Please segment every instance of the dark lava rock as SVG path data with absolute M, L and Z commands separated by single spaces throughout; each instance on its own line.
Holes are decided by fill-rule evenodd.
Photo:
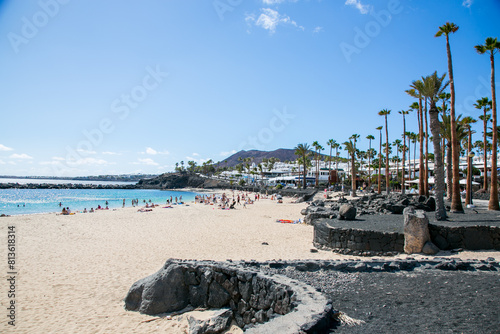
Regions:
M 356 216 L 356 208 L 352 205 L 348 204 L 344 204 L 340 207 L 339 212 L 339 219 L 342 220 L 355 220 Z

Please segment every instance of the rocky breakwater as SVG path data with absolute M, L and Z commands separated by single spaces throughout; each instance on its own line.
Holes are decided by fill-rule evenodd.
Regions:
M 135 184 L 124 185 L 108 184 L 105 185 L 101 184 L 72 184 L 74 183 L 57 184 L 41 183 L 43 184 L 31 183 L 26 184 L 12 183 L 0 183 L 0 189 L 12 189 L 10 188 L 19 189 L 137 189 Z
M 207 261 L 186 261 L 169 259 L 158 272 L 134 283 L 125 298 L 125 306 L 127 310 L 153 315 L 171 312 L 182 312 L 200 308 L 220 309 L 216 319 L 212 318 L 204 322 L 190 321 L 190 333 L 220 333 L 226 329 L 233 319 L 248 333 L 309 333 L 322 332 L 331 325 L 333 311 L 331 302 L 313 288 L 305 284 L 280 275 L 268 275 L 248 269 L 236 264 Z
M 181 173 L 165 173 L 157 177 L 150 179 L 142 179 L 137 183 L 137 187 L 143 189 L 170 189 L 193 188 L 204 188 L 208 189 L 223 188 L 229 188 L 230 184 L 220 180 L 216 180 L 206 177 L 199 176 L 198 174 L 185 172 Z

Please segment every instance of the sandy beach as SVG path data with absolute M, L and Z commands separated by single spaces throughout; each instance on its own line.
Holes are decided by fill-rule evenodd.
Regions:
M 131 285 L 136 281 L 157 271 L 168 258 L 210 260 L 245 260 L 338 259 L 347 257 L 326 251 L 312 252 L 313 227 L 302 224 L 276 223 L 277 219 L 297 220 L 302 217 L 299 212 L 306 207 L 306 203 L 295 204 L 286 198 L 282 204 L 263 198 L 244 209 L 241 204 L 234 210 L 222 210 L 210 205 L 190 203 L 169 209 L 157 207 L 150 212 L 137 212 L 137 207 L 66 216 L 53 214 L 43 214 L 0 218 L 0 233 L 5 241 L 9 226 L 15 226 L 16 244 L 16 327 L 9 326 L 4 315 L 0 327 L 0 332 L 32 333 L 148 333 L 161 332 L 182 333 L 187 331 L 187 323 L 178 318 L 149 321 L 155 317 L 124 311 L 123 299 Z M 442 252 L 440 256 L 482 259 L 490 257 L 500 260 L 500 252 L 464 252 L 452 255 Z M 2 247 L 2 269 L 4 282 L 7 278 L 7 247 Z M 8 284 L 1 284 L 1 308 L 6 310 Z

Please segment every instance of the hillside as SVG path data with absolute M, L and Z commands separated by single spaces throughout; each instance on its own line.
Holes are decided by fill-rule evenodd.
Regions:
M 242 161 L 237 160 L 241 157 L 242 159 L 249 158 L 254 158 L 253 162 L 257 164 L 263 161 L 263 159 L 276 158 L 283 162 L 284 161 L 293 161 L 297 159 L 297 156 L 294 154 L 295 150 L 293 149 L 279 149 L 272 151 L 267 151 L 251 150 L 245 151 L 243 150 L 221 161 L 220 166 L 225 167 L 227 162 L 227 167 L 234 167 Z

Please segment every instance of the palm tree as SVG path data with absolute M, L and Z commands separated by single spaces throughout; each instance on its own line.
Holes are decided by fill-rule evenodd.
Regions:
M 409 179 L 412 179 L 412 175 L 411 160 L 411 148 L 412 132 L 408 131 L 407 131 L 405 135 L 408 139 L 408 143 L 407 147 L 408 153 L 408 167 Z
M 381 155 L 382 147 L 382 136 L 381 131 L 383 127 L 384 126 L 380 126 L 375 129 L 378 130 L 379 130 L 379 158 L 378 179 L 377 181 L 378 185 L 378 194 L 382 193 L 381 192 L 381 163 L 382 159 Z
M 428 123 L 428 116 L 427 118 L 428 112 L 428 97 L 423 94 L 424 96 L 424 108 L 423 112 L 425 124 L 425 129 L 424 133 L 425 137 L 425 167 L 424 176 L 425 174 L 424 183 L 424 187 L 425 191 L 424 192 L 426 197 L 429 197 L 429 185 L 428 181 L 429 169 L 428 163 L 429 159 L 429 146 L 428 148 L 429 139 L 428 132 L 429 134 L 428 128 L 429 130 Z M 422 77 L 422 82 L 424 82 L 424 77 Z M 424 86 L 423 89 L 425 89 Z
M 403 150 L 402 159 L 402 194 L 405 194 L 405 156 L 406 158 L 405 150 Z M 405 115 L 409 114 L 409 111 L 402 110 L 397 113 L 401 114 L 403 117 L 403 148 L 406 144 L 406 126 Z
M 328 139 L 327 145 L 331 146 L 330 147 L 329 164 L 329 170 L 328 183 L 329 185 L 332 183 L 331 180 L 331 167 L 332 155 L 332 151 L 336 144 L 337 145 L 338 145 L 335 140 L 331 139 L 329 141 Z
M 315 168 L 315 186 L 318 186 L 318 165 L 319 167 L 318 160 L 318 155 L 319 147 L 320 145 L 318 141 L 314 141 L 312 144 L 312 146 L 315 150 L 315 158 L 314 160 L 316 161 Z
M 355 197 L 356 195 L 356 166 L 355 162 L 356 146 L 356 138 L 351 136 L 350 140 L 343 143 L 344 147 L 344 148 L 349 154 L 351 158 L 351 196 Z
M 357 153 L 358 158 L 360 159 L 359 166 L 359 172 L 361 176 L 362 174 L 362 172 L 361 171 L 364 165 L 362 160 L 367 158 L 367 152 L 358 149 L 356 153 Z
M 295 155 L 297 155 L 301 161 L 303 165 L 303 188 L 306 189 L 307 185 L 306 183 L 307 167 L 309 159 L 308 158 L 311 154 L 310 150 L 310 146 L 306 143 L 302 144 L 298 144 L 295 148 Z
M 400 161 L 404 161 L 405 160 L 406 152 L 409 148 L 406 146 L 404 142 L 400 145 L 399 150 L 402 154 L 402 159 L 400 159 Z M 402 162 L 402 186 L 406 185 L 405 184 L 405 174 L 406 172 L 404 164 Z M 405 194 L 405 190 L 403 186 L 402 190 L 402 194 Z
M 319 170 L 320 172 L 319 163 L 320 151 L 324 149 L 319 143 L 318 141 L 314 141 L 312 144 L 316 151 L 316 168 L 315 182 L 315 186 L 318 187 L 319 179 Z
M 446 195 L 449 202 L 452 198 L 453 186 L 452 159 L 451 142 L 451 116 L 444 114 L 442 115 L 441 130 L 441 135 L 446 141 L 447 148 L 446 151 L 446 187 L 447 191 Z
M 487 98 L 489 97 L 484 97 L 477 100 L 475 104 L 474 103 L 475 108 L 479 109 L 483 109 L 483 115 L 478 117 L 483 121 L 483 144 L 484 176 L 483 189 L 485 193 L 488 189 L 487 166 L 487 135 L 486 137 L 487 129 L 487 124 L 490 118 L 487 112 L 491 110 L 492 105 L 492 101 Z
M 497 38 L 487 37 L 484 45 L 478 45 L 474 47 L 479 54 L 490 53 L 491 75 L 492 113 L 492 143 L 491 166 L 492 170 L 491 175 L 491 179 L 490 196 L 488 208 L 490 210 L 500 210 L 498 195 L 498 189 L 497 154 L 498 134 L 496 130 L 497 126 L 496 100 L 495 83 L 494 55 L 500 48 L 500 43 Z
M 388 130 L 388 126 L 387 115 L 389 115 L 391 111 L 392 110 L 384 109 L 380 111 L 379 111 L 378 115 L 383 116 L 384 116 L 385 120 L 386 143 L 386 166 L 385 170 L 386 186 L 386 191 L 388 195 L 390 193 L 389 170 L 389 147 Z
M 415 165 L 416 157 L 416 152 L 417 144 L 419 137 L 418 133 L 410 132 L 410 136 L 409 137 L 414 145 L 414 153 L 413 173 L 413 177 L 415 180 L 416 176 L 416 163 Z
M 444 92 L 439 95 L 439 99 L 443 102 L 442 103 L 441 111 L 443 115 L 446 115 L 447 109 L 447 104 L 446 104 L 451 97 L 451 94 L 447 92 Z M 442 141 L 442 151 L 443 160 L 445 156 L 446 144 L 446 140 L 443 136 Z
M 455 98 L 455 91 L 453 71 L 451 51 L 449 41 L 449 34 L 454 33 L 460 28 L 453 23 L 448 22 L 444 25 L 439 27 L 439 29 L 435 36 L 436 37 L 442 36 L 444 34 L 446 38 L 446 44 L 448 68 L 448 74 L 450 82 L 450 92 L 451 96 L 450 103 L 450 119 L 451 139 L 452 161 L 453 182 L 453 186 L 451 204 L 451 212 L 464 212 L 460 196 L 459 171 L 459 150 L 456 129 Z
M 397 171 L 396 176 L 396 180 L 398 180 L 399 176 L 399 160 L 400 162 L 399 155 L 400 149 L 402 142 L 400 139 L 396 139 L 393 143 L 392 145 L 396 147 L 396 159 L 392 161 L 396 161 L 397 162 L 396 171 Z M 403 177 L 404 179 L 404 174 Z
M 369 135 L 365 138 L 369 140 L 369 149 L 367 152 L 368 157 L 369 161 L 368 163 L 369 171 L 368 173 L 369 175 L 368 187 L 372 186 L 371 185 L 371 162 L 372 154 L 371 141 L 375 139 L 376 138 L 372 135 Z
M 337 180 L 338 182 L 339 178 L 338 169 L 339 158 L 339 154 L 338 150 L 341 149 L 342 149 L 339 143 L 335 143 L 334 146 L 334 147 L 336 151 L 336 159 L 335 157 L 336 164 Z
M 416 142 L 419 137 L 418 135 L 412 132 L 408 132 L 407 137 L 408 135 L 408 145 L 409 149 L 408 156 L 409 165 L 411 161 L 410 152 L 411 154 L 410 150 L 411 144 L 410 146 L 410 141 L 414 143 L 414 149 L 413 170 L 413 179 L 417 178 L 416 177 L 416 169 L 415 165 L 416 159 Z M 409 107 L 409 111 L 414 111 L 416 112 L 418 128 L 420 129 L 420 122 L 419 107 L 419 103 L 417 102 L 413 102 Z M 411 96 L 415 97 L 414 95 L 410 94 Z M 410 176 L 411 178 L 411 174 L 410 172 Z
M 472 172 L 472 165 L 469 156 L 472 150 L 472 133 L 474 133 L 475 132 L 471 130 L 471 124 L 475 123 L 478 120 L 476 120 L 471 117 L 467 117 L 463 118 L 462 123 L 467 131 L 468 136 L 467 139 L 467 179 L 466 194 L 466 198 L 465 202 L 468 204 L 472 203 L 471 202 L 471 178 L 468 174 Z
M 419 195 L 424 195 L 425 191 L 424 176 L 422 175 L 424 172 L 424 154 L 423 147 L 424 149 L 423 141 L 424 137 L 423 122 L 423 114 L 422 101 L 423 97 L 421 92 L 423 88 L 423 82 L 420 80 L 416 80 L 410 85 L 411 89 L 406 91 L 406 93 L 413 97 L 418 98 L 418 111 L 419 137 L 419 147 L 420 151 L 419 164 Z
M 437 220 L 446 220 L 446 212 L 443 198 L 445 186 L 444 175 L 444 168 L 442 155 L 440 131 L 441 127 L 439 119 L 439 112 L 436 106 L 440 94 L 442 93 L 449 83 L 444 81 L 446 73 L 439 77 L 435 71 L 433 74 L 422 79 L 424 84 L 423 95 L 429 100 L 430 106 L 429 110 L 430 120 L 430 128 L 432 132 L 432 138 L 434 149 L 434 161 L 435 183 L 435 189 L 436 209 L 435 214 Z

